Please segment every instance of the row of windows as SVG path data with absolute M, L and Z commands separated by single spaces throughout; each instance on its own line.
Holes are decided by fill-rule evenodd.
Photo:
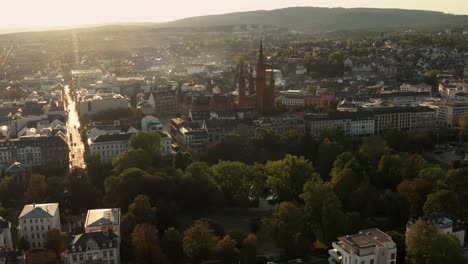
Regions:
M 29 219 L 29 223 L 45 223 L 43 222 L 49 223 L 50 220 L 48 219 L 45 220 L 45 222 L 43 218 L 39 218 L 41 219 L 34 219 L 34 222 L 33 219 Z M 22 222 L 24 224 L 26 224 L 28 222 L 27 219 L 23 219 Z
M 93 149 L 101 150 L 102 148 L 102 150 L 109 149 L 117 149 L 128 148 L 128 144 L 121 144 L 117 145 L 113 144 L 114 145 L 107 145 L 101 146 L 97 145 L 93 146 Z

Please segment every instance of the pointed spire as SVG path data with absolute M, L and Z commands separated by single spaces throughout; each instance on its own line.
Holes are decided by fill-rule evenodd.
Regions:
M 240 63 L 240 68 L 239 85 L 239 100 L 242 100 L 245 96 L 245 81 L 243 69 L 243 60 L 241 60 Z
M 263 42 L 264 41 L 260 40 L 260 44 L 259 57 L 259 62 L 262 62 L 262 64 L 264 60 L 263 47 Z

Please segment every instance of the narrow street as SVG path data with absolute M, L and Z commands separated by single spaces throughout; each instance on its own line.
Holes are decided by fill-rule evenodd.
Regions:
M 67 138 L 69 143 L 70 151 L 70 166 L 73 167 L 75 166 L 83 168 L 85 167 L 84 156 L 84 147 L 79 130 L 80 126 L 80 122 L 74 98 L 72 97 L 70 89 L 67 84 L 64 88 L 64 95 L 66 99 L 66 110 L 68 111 L 67 130 L 68 133 Z

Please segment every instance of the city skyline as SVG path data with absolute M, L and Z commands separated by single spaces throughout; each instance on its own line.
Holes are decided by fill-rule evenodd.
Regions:
M 279 0 L 250 2 L 246 0 L 240 0 L 233 2 L 222 2 L 210 0 L 204 0 L 193 2 L 177 0 L 162 4 L 151 0 L 119 1 L 104 0 L 100 1 L 83 0 L 75 3 L 57 0 L 32 1 L 19 0 L 2 3 L 2 10 L 10 10 L 3 13 L 0 19 L 0 29 L 29 28 L 39 28 L 86 25 L 123 22 L 165 22 L 189 17 L 257 10 L 269 10 L 297 6 L 334 7 L 355 8 L 359 7 L 378 8 L 391 8 L 425 10 L 437 11 L 456 14 L 468 14 L 468 6 L 464 0 L 433 1 L 417 0 L 408 1 L 396 0 L 355 0 L 351 1 L 343 0 L 328 1 L 324 0 Z

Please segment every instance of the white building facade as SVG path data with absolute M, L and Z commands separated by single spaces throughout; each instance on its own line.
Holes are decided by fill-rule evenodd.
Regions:
M 332 242 L 333 249 L 329 250 L 330 255 L 329 260 L 329 264 L 396 264 L 397 248 L 391 237 L 378 229 L 374 228 L 374 229 L 363 230 L 356 234 L 339 237 L 337 242 Z
M 32 249 L 43 248 L 47 231 L 52 229 L 56 229 L 61 230 L 59 207 L 59 203 L 50 203 L 48 204 L 30 204 L 25 206 L 19 216 L 19 230 L 22 238 L 29 242 Z

